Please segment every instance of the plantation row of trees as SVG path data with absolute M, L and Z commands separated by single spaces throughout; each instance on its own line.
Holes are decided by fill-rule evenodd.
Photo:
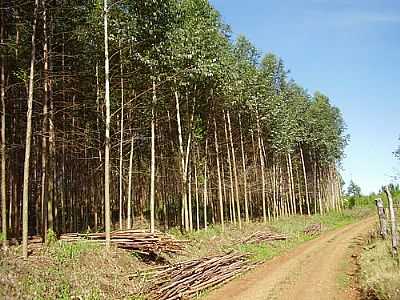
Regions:
M 92 229 L 109 231 L 112 223 L 116 228 L 131 228 L 137 219 L 150 221 L 151 231 L 158 223 L 160 227 L 179 226 L 186 231 L 203 228 L 210 224 L 232 222 L 240 226 L 251 219 L 269 220 L 287 215 L 321 213 L 342 208 L 340 177 L 337 168 L 347 141 L 340 110 L 330 104 L 328 97 L 318 92 L 312 95 L 290 78 L 282 60 L 273 54 L 261 55 L 243 35 L 232 41 L 229 26 L 223 23 L 218 12 L 205 0 L 154 0 L 132 1 L 45 0 L 21 1 L 1 0 L 1 172 L 2 234 L 5 239 L 23 237 L 25 243 L 29 233 L 45 235 L 49 228 L 59 233 Z

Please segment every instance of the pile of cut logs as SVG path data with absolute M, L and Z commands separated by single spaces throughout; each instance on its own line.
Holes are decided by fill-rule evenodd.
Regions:
M 164 253 L 179 253 L 183 251 L 185 244 L 189 241 L 175 239 L 173 236 L 160 232 L 151 233 L 143 230 L 125 230 L 121 231 L 117 231 L 111 232 L 111 243 L 116 245 L 117 247 L 146 255 L 150 255 Z M 81 241 L 83 240 L 92 242 L 105 243 L 105 233 L 79 234 L 81 233 L 68 233 L 60 236 L 60 240 L 68 242 Z
M 318 223 L 316 224 L 312 224 L 308 226 L 304 229 L 304 233 L 311 236 L 318 235 L 321 233 L 322 229 L 322 224 Z
M 272 232 L 267 232 L 257 231 L 246 238 L 242 240 L 242 243 L 260 243 L 272 241 L 281 240 L 285 240 L 289 237 L 287 235 L 283 234 L 276 233 Z
M 252 268 L 255 265 L 250 262 L 247 255 L 241 254 L 230 253 L 222 255 L 206 257 L 198 259 L 177 263 L 173 265 L 159 267 L 149 270 L 144 273 L 140 273 L 130 276 L 135 278 L 139 274 L 143 275 L 151 280 L 152 286 L 150 291 L 151 295 L 151 299 L 158 300 L 163 300 L 186 299 L 194 297 L 201 291 L 219 285 Z

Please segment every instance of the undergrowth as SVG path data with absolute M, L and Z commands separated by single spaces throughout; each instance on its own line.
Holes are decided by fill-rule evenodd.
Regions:
M 49 232 L 47 243 L 33 252 L 26 261 L 21 258 L 21 247 L 15 247 L 9 249 L 5 255 L 0 255 L 0 298 L 21 299 L 83 299 L 87 300 L 108 299 L 119 299 L 142 300 L 146 299 L 143 295 L 148 283 L 145 279 L 140 277 L 130 280 L 128 275 L 149 267 L 136 256 L 125 251 L 113 248 L 109 251 L 105 250 L 103 246 L 87 242 L 68 243 L 56 240 L 54 233 Z M 317 215 L 309 216 L 295 216 L 272 221 L 266 224 L 260 222 L 242 223 L 244 227 L 240 230 L 234 225 L 226 222 L 224 232 L 220 225 L 210 226 L 207 231 L 203 230 L 182 234 L 176 228 L 169 231 L 179 239 L 184 239 L 189 241 L 186 252 L 181 255 L 164 257 L 170 263 L 207 256 L 220 254 L 232 251 L 247 253 L 254 262 L 262 262 L 281 254 L 312 238 L 303 233 L 305 226 L 316 223 L 321 223 L 323 231 L 330 230 L 358 220 L 368 214 L 370 210 L 366 209 L 345 210 L 341 213 L 330 213 L 323 216 Z M 268 230 L 288 234 L 288 240 L 261 244 L 244 244 L 239 241 L 256 231 L 266 231 Z

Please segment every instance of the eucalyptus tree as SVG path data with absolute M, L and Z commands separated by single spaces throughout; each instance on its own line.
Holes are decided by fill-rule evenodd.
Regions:
M 23 257 L 27 259 L 28 253 L 28 231 L 29 189 L 30 163 L 31 148 L 32 130 L 32 114 L 33 98 L 34 86 L 35 66 L 36 44 L 36 32 L 38 9 L 39 4 L 37 0 L 35 0 L 33 16 L 32 32 L 31 39 L 31 57 L 29 79 L 28 88 L 27 111 L 26 131 L 25 150 L 24 169 L 23 192 L 23 232 L 22 236 L 23 240 L 22 244 L 23 246 Z

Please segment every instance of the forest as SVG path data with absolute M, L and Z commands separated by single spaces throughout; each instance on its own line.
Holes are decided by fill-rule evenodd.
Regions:
M 29 236 L 40 235 L 45 239 L 50 229 L 57 234 L 69 232 L 105 231 L 108 243 L 111 229 L 131 229 L 139 221 L 146 223 L 150 231 L 179 227 L 182 232 L 207 229 L 209 225 L 232 223 L 240 228 L 252 220 L 268 221 L 285 216 L 300 214 L 308 215 L 343 209 L 340 165 L 348 138 L 340 110 L 331 104 L 328 96 L 320 92 L 311 93 L 291 78 L 289 71 L 280 57 L 271 53 L 261 53 L 244 35 L 236 35 L 207 0 L 145 0 L 141 1 L 57 0 L 12 1 L 1 0 L 0 62 L 1 142 L 1 238 L 5 244 L 22 241 L 26 258 Z

